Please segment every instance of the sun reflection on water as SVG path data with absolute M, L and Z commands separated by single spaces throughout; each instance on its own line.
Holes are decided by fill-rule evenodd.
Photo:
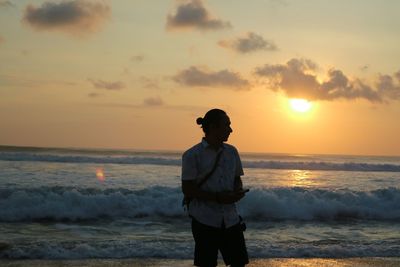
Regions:
M 313 174 L 309 171 L 305 170 L 290 170 L 289 173 L 290 180 L 291 182 L 291 186 L 298 187 L 310 187 L 315 185 L 315 181 L 311 174 Z
M 102 182 L 105 181 L 105 177 L 104 173 L 103 168 L 97 168 L 96 171 L 96 176 L 98 180 Z

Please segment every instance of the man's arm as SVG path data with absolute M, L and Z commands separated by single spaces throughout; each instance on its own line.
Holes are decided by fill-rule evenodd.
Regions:
M 240 176 L 236 176 L 234 182 L 234 191 L 238 191 L 243 189 L 243 184 Z
M 207 201 L 211 201 L 223 204 L 230 204 L 234 203 L 238 201 L 245 196 L 243 192 L 210 192 L 199 189 L 194 180 L 186 180 L 182 181 L 182 182 L 182 190 L 184 194 L 188 197 L 195 198 Z
M 194 180 L 183 180 L 182 183 L 182 190 L 185 196 L 192 198 L 195 198 L 203 200 L 210 201 L 218 202 L 218 197 L 217 193 L 213 192 L 210 192 L 202 190 L 196 185 L 196 181 Z

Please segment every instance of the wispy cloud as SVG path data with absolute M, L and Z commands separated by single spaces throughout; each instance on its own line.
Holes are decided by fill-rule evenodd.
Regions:
M 203 2 L 200 0 L 187 0 L 178 5 L 174 14 L 169 14 L 167 17 L 167 29 L 171 30 L 180 29 L 186 29 L 184 28 L 203 30 L 216 30 L 226 28 L 230 28 L 231 24 L 227 21 L 221 20 L 212 16 L 209 11 L 205 8 Z
M 249 81 L 241 77 L 238 73 L 227 70 L 215 71 L 210 71 L 206 69 L 194 66 L 192 66 L 187 69 L 181 71 L 176 75 L 172 79 L 176 82 L 183 85 L 193 87 L 221 87 L 235 89 L 237 90 L 242 89 L 249 89 L 250 84 Z
M 174 106 L 166 105 L 162 99 L 161 97 L 157 96 L 155 97 L 148 97 L 144 99 L 142 104 L 133 104 L 113 103 L 115 104 L 110 103 L 96 104 L 99 105 L 108 107 L 125 108 L 174 108 Z M 99 95 L 95 93 L 93 94 L 89 94 L 93 97 L 97 97 Z
M 21 51 L 21 55 L 25 56 L 29 56 L 30 55 L 30 51 L 28 50 L 24 50 L 26 49 L 22 50 Z
M 123 82 L 119 81 L 107 82 L 109 81 L 98 80 L 88 79 L 88 81 L 90 81 L 95 88 L 100 89 L 115 90 L 119 90 L 125 88 L 125 84 Z
M 120 108 L 137 109 L 141 110 L 145 108 L 150 109 L 155 108 L 163 110 L 177 110 L 189 112 L 195 112 L 196 114 L 203 113 L 210 108 L 208 107 L 199 106 L 187 105 L 171 105 L 163 103 L 162 105 L 155 106 L 143 104 L 137 104 L 115 103 L 89 103 L 89 105 L 102 107 L 113 108 Z
M 93 92 L 91 93 L 89 93 L 88 96 L 92 98 L 95 98 L 101 96 L 102 94 L 97 93 Z
M 56 31 L 69 34 L 78 37 L 82 37 L 100 30 L 105 22 L 111 16 L 111 7 L 102 1 L 76 0 L 66 0 L 57 3 L 50 1 L 44 2 L 41 6 L 37 7 L 33 5 L 28 5 L 25 10 L 23 20 L 26 24 L 39 31 Z
M 10 1 L 6 0 L 0 0 L 0 8 L 3 7 L 15 7 L 15 4 Z
M 366 65 L 360 66 L 360 70 L 364 72 L 365 72 L 369 69 L 369 65 L 367 63 Z
M 133 56 L 129 59 L 133 62 L 142 62 L 144 60 L 144 56 L 142 55 L 136 55 L 134 56 Z
M 149 97 L 144 99 L 143 104 L 146 106 L 160 106 L 164 105 L 164 104 L 163 100 L 159 97 Z
M 151 89 L 160 89 L 160 82 L 158 78 L 152 78 L 144 76 L 141 76 L 139 79 L 139 80 L 143 85 L 144 88 Z
M 258 76 L 266 78 L 267 86 L 271 90 L 284 92 L 288 97 L 297 98 L 305 98 L 311 100 L 328 100 L 345 99 L 349 100 L 356 99 L 364 99 L 376 103 L 400 99 L 400 72 L 395 73 L 393 76 L 389 75 L 379 75 L 378 81 L 372 86 L 357 78 L 349 79 L 341 70 L 335 69 L 331 69 L 326 73 L 327 78 L 323 81 L 319 81 L 316 74 L 317 64 L 308 59 L 291 59 L 285 64 L 279 64 L 273 65 L 267 64 L 261 67 L 256 68 L 255 72 Z
M 274 51 L 278 50 L 277 46 L 272 41 L 266 40 L 260 35 L 253 32 L 249 32 L 244 36 L 229 40 L 222 40 L 218 42 L 219 46 L 226 48 L 231 49 L 239 53 L 246 53 L 263 50 Z

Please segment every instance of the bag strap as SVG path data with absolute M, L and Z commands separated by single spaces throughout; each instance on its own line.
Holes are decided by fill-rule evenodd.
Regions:
M 216 159 L 214 163 L 213 167 L 209 173 L 207 173 L 207 174 L 197 185 L 199 188 L 209 179 L 216 169 L 218 164 L 219 160 L 221 157 L 223 150 L 222 150 L 220 151 L 219 151 L 216 157 Z
M 210 177 L 214 172 L 216 169 L 220 158 L 223 151 L 221 151 L 223 150 L 219 151 L 216 157 L 216 159 L 214 163 L 213 167 L 209 173 L 204 177 L 203 178 L 197 185 L 198 188 L 200 188 Z M 187 198 L 185 195 L 182 201 L 182 206 L 186 208 L 183 209 L 189 210 L 189 203 L 191 202 L 191 198 Z

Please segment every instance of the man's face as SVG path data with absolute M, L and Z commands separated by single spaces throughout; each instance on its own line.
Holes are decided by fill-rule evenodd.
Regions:
M 230 127 L 231 123 L 229 117 L 226 115 L 222 115 L 221 118 L 219 126 L 215 128 L 217 137 L 222 141 L 224 142 L 228 140 L 229 136 L 232 131 L 232 128 Z

